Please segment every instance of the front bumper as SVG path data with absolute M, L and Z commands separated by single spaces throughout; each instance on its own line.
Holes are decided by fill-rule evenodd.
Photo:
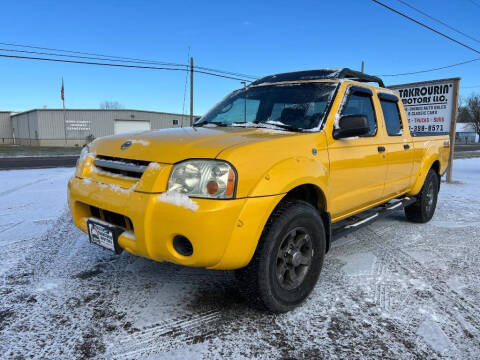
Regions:
M 129 253 L 159 261 L 167 261 L 183 265 L 216 269 L 236 269 L 247 265 L 253 255 L 265 224 L 269 216 L 283 195 L 227 200 L 203 199 L 192 199 L 199 205 L 198 210 L 194 211 L 158 200 L 159 194 L 155 194 L 124 190 L 90 180 L 86 181 L 73 176 L 68 183 L 68 203 L 75 225 L 83 231 L 87 233 L 87 219 L 92 216 L 91 206 L 128 217 L 133 225 L 133 233 L 127 232 L 119 236 L 119 245 Z M 179 254 L 173 247 L 173 238 L 179 234 L 189 239 L 193 246 L 193 253 L 190 257 Z

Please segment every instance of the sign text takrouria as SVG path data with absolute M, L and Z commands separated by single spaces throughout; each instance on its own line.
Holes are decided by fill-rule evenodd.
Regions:
M 458 79 L 446 79 L 439 80 L 390 86 L 391 89 L 398 91 L 404 105 L 412 135 L 417 136 L 436 134 L 448 134 L 451 126 L 453 104 L 456 92 L 458 92 Z

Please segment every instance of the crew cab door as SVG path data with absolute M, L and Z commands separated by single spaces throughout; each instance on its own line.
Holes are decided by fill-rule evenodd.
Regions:
M 413 146 L 413 142 L 409 134 L 407 120 L 401 116 L 400 109 L 399 98 L 392 94 L 379 92 L 378 95 L 382 111 L 381 111 L 385 126 L 384 144 L 386 148 L 387 169 L 384 192 L 384 197 L 391 197 L 397 195 L 406 191 L 411 184 L 411 180 L 413 164 L 413 157 L 414 151 Z
M 337 120 L 341 115 L 363 115 L 367 117 L 370 129 L 368 134 L 361 137 L 334 140 L 333 133 L 335 124 L 332 120 L 325 128 L 327 138 L 330 166 L 329 189 L 329 207 L 333 220 L 344 217 L 378 202 L 382 199 L 386 174 L 386 161 L 384 141 L 376 114 L 380 110 L 378 102 L 374 102 L 372 89 L 366 87 L 350 86 L 345 93 L 344 98 L 336 116 Z

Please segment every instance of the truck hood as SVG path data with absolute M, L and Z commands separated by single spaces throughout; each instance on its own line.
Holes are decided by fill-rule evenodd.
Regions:
M 99 155 L 138 160 L 152 161 L 172 164 L 190 158 L 215 158 L 225 149 L 239 145 L 265 141 L 298 135 L 299 133 L 259 128 L 225 127 L 184 127 L 143 132 L 122 134 L 100 138 L 93 142 L 91 151 Z M 131 143 L 129 147 L 121 146 L 127 142 Z

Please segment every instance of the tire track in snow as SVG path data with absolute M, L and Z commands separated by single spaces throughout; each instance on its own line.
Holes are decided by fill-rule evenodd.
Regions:
M 20 225 L 24 222 L 23 220 L 15 223 L 11 223 L 3 225 L 1 226 L 4 227 L 0 230 L 0 234 L 1 234 L 18 226 L 19 225 Z
M 32 185 L 34 185 L 43 182 L 53 179 L 55 178 L 53 177 L 47 177 L 49 178 L 38 179 L 32 182 L 14 187 L 10 189 L 0 192 L 0 196 L 8 195 L 15 192 L 19 190 L 21 190 Z
M 194 343 L 201 338 L 202 342 L 207 340 L 213 334 L 213 330 L 205 333 L 205 327 L 218 320 L 221 315 L 221 309 L 217 310 L 212 310 L 197 314 L 191 315 L 185 315 L 170 321 L 154 325 L 140 331 L 124 337 L 115 345 L 115 349 L 110 349 L 110 355 L 117 359 L 128 359 L 141 357 L 157 350 L 169 351 L 178 347 Z
M 462 346 L 474 352 L 474 349 L 480 345 L 477 339 L 480 335 L 480 315 L 478 311 L 478 307 L 475 302 L 470 301 L 447 286 L 444 281 L 440 279 L 440 275 L 425 267 L 410 255 L 400 248 L 389 245 L 388 240 L 384 235 L 380 235 L 370 227 L 366 227 L 371 236 L 370 239 L 375 243 L 378 251 L 383 252 L 385 259 L 390 265 L 393 270 L 400 268 L 412 279 L 425 282 L 427 286 L 427 291 L 433 291 L 434 295 L 428 298 L 428 301 L 436 304 L 442 312 L 442 315 L 446 315 L 450 319 L 449 324 L 456 324 L 467 333 L 459 335 L 451 328 L 451 336 L 464 345 L 464 342 L 475 342 L 469 347 Z M 413 309 L 406 306 L 403 315 L 411 318 L 408 322 L 410 326 L 418 327 L 420 323 L 416 317 L 418 317 L 418 300 L 412 291 L 408 291 L 404 294 L 405 298 L 405 303 L 416 304 L 417 309 Z M 460 321 L 458 317 L 459 313 L 467 316 L 468 324 L 464 321 Z M 416 310 L 416 314 L 410 312 Z M 476 334 L 470 334 L 473 330 Z

